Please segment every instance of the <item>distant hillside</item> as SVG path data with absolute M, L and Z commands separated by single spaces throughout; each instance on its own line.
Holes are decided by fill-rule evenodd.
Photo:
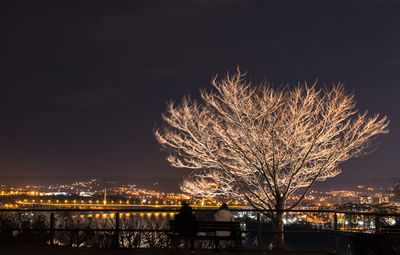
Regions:
M 119 176 L 113 177 L 89 176 L 0 176 L 0 184 L 9 185 L 16 185 L 20 186 L 31 185 L 40 185 L 61 184 L 67 184 L 78 181 L 82 181 L 91 179 L 95 178 L 99 180 L 104 183 L 107 182 L 116 182 L 116 185 L 134 184 L 139 187 L 160 191 L 169 192 L 179 192 L 179 187 L 178 187 L 180 180 L 179 178 L 147 178 Z
M 68 184 L 77 181 L 87 180 L 95 178 L 102 181 L 103 183 L 108 182 L 116 182 L 121 185 L 130 184 L 134 184 L 140 187 L 166 192 L 179 192 L 179 184 L 182 178 L 178 177 L 144 178 L 139 177 L 119 176 L 112 177 L 92 176 L 72 176 L 67 175 L 63 176 L 0 176 L 0 184 L 24 186 L 27 185 L 39 185 L 62 184 Z M 349 179 L 344 175 L 340 175 L 323 182 L 318 182 L 312 187 L 315 190 L 325 191 L 343 189 L 354 189 L 359 185 L 366 185 L 370 187 L 377 188 L 381 187 L 386 188 L 391 187 L 395 182 L 400 180 L 399 178 L 391 178 L 379 179 L 375 178 L 355 179 Z

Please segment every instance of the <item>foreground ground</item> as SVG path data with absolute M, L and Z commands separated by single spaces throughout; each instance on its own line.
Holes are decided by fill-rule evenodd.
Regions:
M 181 250 L 177 251 L 168 249 L 110 249 L 88 248 L 53 247 L 27 246 L 0 246 L 0 254 L 3 255 L 112 255 L 152 255 L 175 254 L 179 255 L 190 254 L 187 250 Z M 263 251 L 245 249 L 241 249 L 238 253 L 234 251 L 230 250 L 222 250 L 218 253 L 221 255 L 238 254 L 244 255 L 270 254 Z M 319 252 L 307 252 L 289 251 L 284 253 L 287 255 L 327 255 L 331 253 Z M 199 255 L 207 255 L 216 254 L 211 250 L 196 250 L 194 254 Z

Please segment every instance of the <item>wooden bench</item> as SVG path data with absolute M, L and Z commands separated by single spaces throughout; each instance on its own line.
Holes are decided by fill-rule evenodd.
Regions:
M 174 247 L 180 243 L 180 240 L 206 240 L 217 241 L 224 240 L 233 241 L 236 249 L 240 248 L 241 242 L 241 235 L 240 222 L 213 221 L 196 221 L 196 228 L 197 232 L 196 235 L 190 236 L 183 236 L 179 234 L 175 221 L 171 220 L 169 223 L 169 236 L 171 240 Z M 231 233 L 227 236 L 217 236 L 215 231 L 226 231 Z
M 398 225 L 394 225 L 396 226 L 380 226 L 380 232 L 383 233 L 387 234 L 400 235 L 400 226 Z

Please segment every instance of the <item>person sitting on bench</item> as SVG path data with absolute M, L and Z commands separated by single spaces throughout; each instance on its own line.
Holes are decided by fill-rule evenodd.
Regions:
M 182 206 L 179 211 L 179 212 L 175 217 L 175 221 L 176 227 L 179 233 L 179 235 L 184 236 L 192 237 L 196 235 L 197 231 L 196 230 L 196 219 L 192 209 L 186 201 L 182 201 Z M 194 251 L 194 239 L 191 239 L 191 245 L 190 249 Z
M 234 217 L 232 213 L 230 211 L 226 203 L 223 203 L 219 209 L 214 215 L 214 216 L 215 221 L 227 221 L 229 222 L 234 221 Z M 232 232 L 228 231 L 216 231 L 216 236 L 230 236 Z M 215 240 L 215 250 L 218 250 L 219 246 L 219 240 Z

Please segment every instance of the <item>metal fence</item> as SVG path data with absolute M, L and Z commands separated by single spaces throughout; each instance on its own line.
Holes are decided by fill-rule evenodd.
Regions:
M 168 220 L 173 218 L 179 208 L 162 209 L 154 208 L 152 209 L 0 209 L 0 230 L 1 240 L 34 240 L 54 246 L 99 247 L 119 247 L 123 248 L 146 247 L 156 247 L 161 248 L 168 247 Z M 383 234 L 388 228 L 398 229 L 400 214 L 323 210 L 291 210 L 284 212 L 283 220 L 285 225 L 284 232 L 286 236 L 307 234 L 316 237 L 327 236 L 319 242 L 330 242 L 323 248 L 327 250 L 340 250 L 340 236 L 346 236 L 361 233 L 371 235 Z M 265 216 L 265 211 L 260 211 L 249 209 L 231 209 L 235 216 L 236 220 L 242 222 L 242 233 L 247 247 L 261 249 L 265 248 L 271 240 L 274 232 L 269 218 Z M 194 209 L 196 216 L 199 220 L 212 220 L 215 210 Z M 203 247 L 210 247 L 210 244 L 202 243 Z

